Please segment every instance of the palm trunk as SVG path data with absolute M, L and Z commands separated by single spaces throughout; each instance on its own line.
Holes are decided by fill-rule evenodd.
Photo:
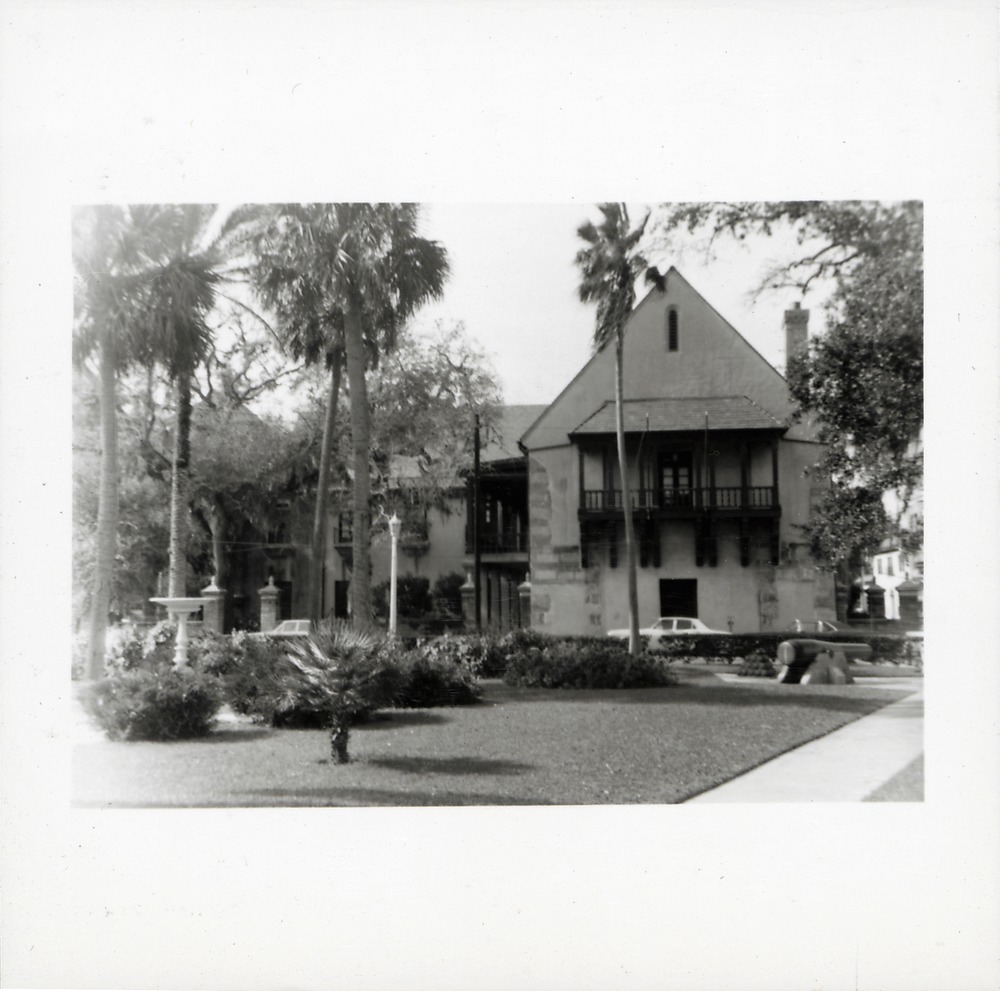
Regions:
M 312 534 L 311 555 L 309 570 L 309 617 L 316 623 L 323 618 L 323 597 L 322 580 L 326 551 L 326 530 L 329 496 L 329 480 L 341 374 L 341 353 L 337 350 L 333 352 L 330 386 L 322 442 L 315 512 Z
M 345 764 L 350 762 L 348 748 L 350 725 L 350 717 L 346 712 L 335 710 L 331 718 L 330 731 L 331 761 L 338 764 Z
M 354 476 L 353 485 L 353 557 L 351 583 L 352 625 L 359 630 L 370 626 L 372 617 L 371 607 L 369 561 L 370 557 L 370 437 L 371 427 L 365 374 L 366 366 L 363 334 L 359 315 L 352 305 L 345 314 L 345 340 L 350 406 Z
M 622 490 L 623 512 L 624 516 L 628 586 L 629 632 L 629 651 L 632 656 L 638 655 L 640 648 L 639 633 L 637 586 L 637 568 L 634 529 L 632 516 L 631 497 L 625 442 L 623 400 L 623 332 L 619 330 L 616 336 L 616 431 Z
M 97 522 L 97 534 L 96 561 L 91 606 L 91 621 L 87 671 L 88 679 L 97 680 L 103 676 L 108 616 L 110 604 L 119 509 L 118 497 L 115 367 L 114 342 L 109 328 L 105 326 L 101 329 L 100 352 L 100 396 L 102 443 L 101 468 Z
M 168 597 L 182 597 L 186 595 L 187 550 L 189 523 L 188 519 L 190 484 L 189 470 L 190 454 L 191 394 L 189 373 L 179 373 L 176 381 L 177 403 L 171 484 Z

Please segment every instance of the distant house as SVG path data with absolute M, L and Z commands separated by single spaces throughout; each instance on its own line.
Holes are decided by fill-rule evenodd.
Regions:
M 480 609 L 483 628 L 502 631 L 528 623 L 528 616 L 521 613 L 518 586 L 523 583 L 528 573 L 527 462 L 518 445 L 518 438 L 546 407 L 527 405 L 503 406 L 493 427 L 483 435 L 480 457 Z M 472 586 L 475 555 L 473 540 L 473 479 L 471 473 L 455 479 L 441 506 L 424 509 L 417 495 L 419 472 L 412 459 L 398 458 L 393 465 L 394 501 L 403 524 L 399 542 L 398 575 L 427 577 L 432 587 L 441 576 L 458 573 L 466 577 L 467 585 Z M 350 495 L 346 490 L 333 510 L 325 565 L 324 615 L 347 617 L 350 611 L 351 532 Z M 384 526 L 372 534 L 372 585 L 389 580 L 391 543 Z M 466 617 L 467 624 L 475 624 L 474 614 Z
M 633 517 L 638 547 L 639 622 L 647 623 L 660 615 L 697 616 L 714 629 L 748 631 L 779 629 L 798 619 L 835 619 L 833 576 L 817 568 L 800 529 L 823 490 L 823 481 L 805 475 L 821 454 L 814 429 L 808 422 L 791 423 L 793 405 L 785 379 L 672 267 L 663 293 L 653 289 L 633 311 L 626 330 L 624 367 L 625 423 Z M 615 437 L 614 348 L 599 350 L 520 438 L 527 459 L 532 627 L 557 633 L 594 634 L 628 625 L 622 490 Z M 785 329 L 789 354 L 806 342 L 808 312 L 797 307 L 786 312 Z
M 924 555 L 922 547 L 906 548 L 897 538 L 888 538 L 882 541 L 868 563 L 871 570 L 853 583 L 851 601 L 852 615 L 873 620 L 899 621 L 902 628 L 922 629 L 923 608 Z M 911 496 L 904 510 L 897 492 L 886 493 L 883 501 L 890 516 L 898 519 L 904 529 L 910 530 L 923 519 L 923 490 L 919 487 Z

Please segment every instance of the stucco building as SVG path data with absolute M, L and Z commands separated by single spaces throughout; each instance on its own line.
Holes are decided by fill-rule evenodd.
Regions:
M 785 379 L 672 267 L 663 292 L 652 290 L 634 309 L 626 329 L 624 357 L 625 430 L 638 556 L 638 589 L 640 624 L 668 614 L 698 616 L 712 628 L 740 631 L 779 629 L 797 619 L 836 618 L 833 576 L 815 567 L 800 529 L 825 483 L 806 474 L 821 453 L 810 422 L 792 422 L 793 405 Z M 628 623 L 622 491 L 615 436 L 614 348 L 610 345 L 596 353 L 520 438 L 527 460 L 531 581 L 531 626 L 555 633 L 597 634 Z M 785 314 L 788 355 L 806 342 L 808 311 L 796 307 Z

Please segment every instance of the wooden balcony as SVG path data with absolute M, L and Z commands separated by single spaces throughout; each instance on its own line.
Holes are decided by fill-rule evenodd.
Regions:
M 480 535 L 480 550 L 482 554 L 499 555 L 526 555 L 528 551 L 528 535 L 526 531 L 515 533 L 484 533 Z M 466 554 L 473 554 L 474 550 L 470 528 L 466 528 L 465 549 Z
M 780 515 L 776 486 L 713 486 L 634 490 L 630 493 L 633 512 L 646 512 L 659 518 L 676 518 L 693 517 L 706 510 L 710 510 L 720 515 L 742 515 L 765 516 Z M 611 518 L 622 515 L 623 499 L 621 489 L 583 490 L 583 501 L 578 515 L 582 518 Z

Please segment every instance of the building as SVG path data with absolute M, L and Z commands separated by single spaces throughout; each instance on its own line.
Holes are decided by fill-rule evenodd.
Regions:
M 654 289 L 636 306 L 627 324 L 624 355 L 625 432 L 638 556 L 639 623 L 669 614 L 697 616 L 714 629 L 741 631 L 780 629 L 799 619 L 835 619 L 833 576 L 815 567 L 800 529 L 826 484 L 805 474 L 821 454 L 812 424 L 792 421 L 793 405 L 785 379 L 672 267 L 663 292 Z M 622 491 L 615 435 L 615 354 L 611 344 L 597 352 L 520 438 L 527 461 L 532 627 L 555 633 L 596 634 L 628 624 Z M 806 341 L 808 312 L 797 306 L 785 313 L 785 331 L 789 356 Z
M 922 546 L 906 547 L 897 535 L 883 540 L 867 564 L 871 569 L 852 584 L 852 618 L 898 622 L 901 629 L 922 629 L 923 611 L 924 556 Z M 912 531 L 922 527 L 923 511 L 923 488 L 918 486 L 904 505 L 898 492 L 887 492 L 882 500 L 890 517 L 898 522 L 903 530 Z
M 527 624 L 528 616 L 522 614 L 518 589 L 528 574 L 527 461 L 518 446 L 518 438 L 547 407 L 538 405 L 505 405 L 489 428 L 483 431 L 480 459 L 480 615 L 483 628 L 500 632 Z M 471 471 L 446 491 L 439 505 L 427 507 L 419 495 L 420 475 L 412 459 L 397 458 L 392 469 L 394 510 L 402 520 L 397 561 L 398 575 L 426 577 L 432 586 L 442 576 L 461 573 L 469 587 L 474 587 L 475 549 L 473 539 L 474 480 Z M 333 510 L 324 573 L 324 615 L 348 617 L 351 560 L 350 493 L 343 491 Z M 373 587 L 389 579 L 391 542 L 385 525 L 373 528 L 371 557 Z M 475 612 L 466 617 L 467 625 L 475 625 Z

